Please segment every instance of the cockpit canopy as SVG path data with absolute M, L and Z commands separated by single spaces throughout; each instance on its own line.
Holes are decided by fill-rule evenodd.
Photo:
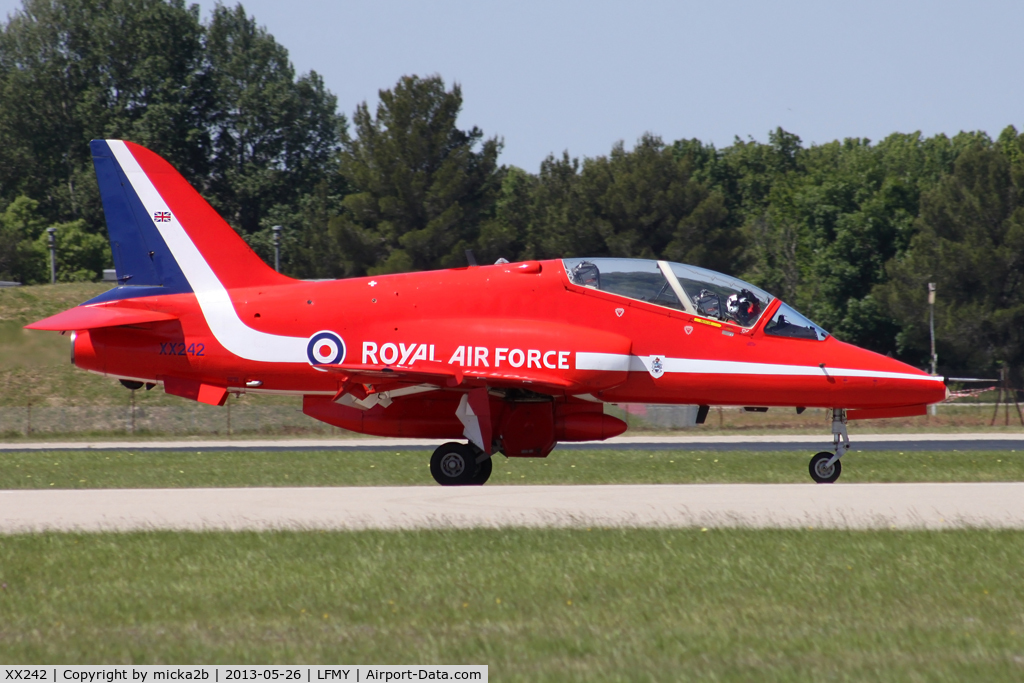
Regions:
M 735 324 L 745 328 L 754 327 L 774 299 L 772 295 L 759 288 L 736 278 L 698 267 L 663 261 L 617 258 L 563 259 L 569 280 L 575 284 L 687 312 L 693 315 Z M 785 304 L 781 305 L 764 329 L 766 334 L 808 339 L 825 339 L 829 334 Z

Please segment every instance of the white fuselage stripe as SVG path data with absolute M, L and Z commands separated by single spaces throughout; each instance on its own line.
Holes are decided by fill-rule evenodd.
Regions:
M 225 288 L 172 212 L 170 222 L 153 222 L 196 295 L 198 303 L 214 337 L 228 352 L 247 360 L 262 362 L 306 363 L 307 338 L 276 335 L 253 330 L 241 321 Z M 143 220 L 152 220 L 155 212 L 171 212 L 162 197 L 122 140 L 106 140 L 110 148 L 148 214 Z
M 883 371 L 794 365 L 661 357 L 664 373 L 737 375 L 810 376 L 853 377 L 934 381 L 943 382 L 943 377 Z M 576 368 L 580 370 L 648 372 L 648 367 L 654 356 L 646 357 L 624 354 L 576 352 Z

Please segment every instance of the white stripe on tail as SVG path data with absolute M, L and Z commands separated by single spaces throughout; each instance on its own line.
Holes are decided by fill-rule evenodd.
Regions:
M 170 221 L 153 222 L 194 291 L 203 314 L 215 338 L 227 351 L 246 360 L 264 362 L 306 363 L 307 338 L 283 336 L 261 332 L 248 327 L 239 317 L 226 290 L 201 253 L 172 214 Z M 106 140 L 109 147 L 147 211 L 150 221 L 157 213 L 169 212 L 169 208 L 150 179 L 142 169 L 122 140 Z

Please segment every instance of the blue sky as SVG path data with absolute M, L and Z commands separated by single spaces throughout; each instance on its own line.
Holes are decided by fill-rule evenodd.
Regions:
M 288 49 L 298 72 L 319 71 L 348 115 L 360 101 L 375 103 L 378 89 L 391 87 L 402 74 L 436 74 L 462 85 L 465 104 L 459 123 L 505 139 L 501 161 L 535 171 L 548 153 L 594 156 L 607 153 L 618 139 L 629 147 L 647 130 L 666 139 L 696 138 L 724 147 L 736 136 L 766 140 L 768 131 L 780 125 L 812 144 L 855 135 L 877 140 L 894 131 L 954 134 L 961 130 L 985 130 L 995 137 L 1006 124 L 1024 128 L 1024 88 L 1019 72 L 1024 3 L 1004 1 L 944 2 L 796 2 L 565 2 L 522 0 L 507 2 L 360 0 L 249 0 L 244 7 Z M 0 17 L 20 6 L 19 0 L 0 0 Z M 199 2 L 206 17 L 214 2 Z

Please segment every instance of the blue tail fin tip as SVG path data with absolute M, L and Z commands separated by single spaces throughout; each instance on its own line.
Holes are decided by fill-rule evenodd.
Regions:
M 90 145 L 106 220 L 109 239 L 119 286 L 87 303 L 162 294 L 188 293 L 192 290 L 183 273 L 105 140 L 92 140 Z

